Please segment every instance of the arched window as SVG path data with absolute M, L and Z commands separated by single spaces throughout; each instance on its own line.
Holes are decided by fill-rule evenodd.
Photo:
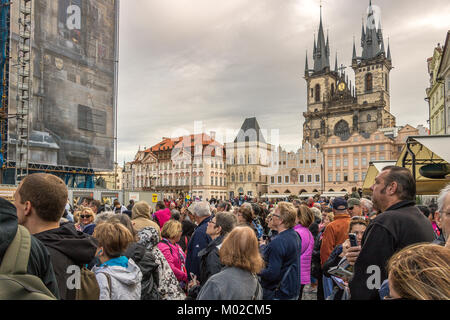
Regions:
M 252 181 L 252 177 L 251 173 L 248 173 L 248 181 L 251 182 Z
M 319 84 L 318 83 L 315 87 L 315 102 L 320 102 L 321 89 Z
M 367 73 L 369 74 L 366 74 L 365 78 L 366 92 L 369 92 L 373 90 L 373 77 L 371 73 Z
M 239 178 L 240 182 L 243 182 L 243 175 L 244 174 L 240 173 Z
M 235 182 L 235 177 L 234 173 L 232 173 L 231 178 L 232 182 Z

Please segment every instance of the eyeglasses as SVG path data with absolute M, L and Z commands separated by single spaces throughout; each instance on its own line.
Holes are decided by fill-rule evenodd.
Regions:
M 349 207 L 348 210 L 353 210 L 354 207 Z
M 80 215 L 80 218 L 84 219 L 82 218 L 88 218 L 93 216 L 91 215 Z

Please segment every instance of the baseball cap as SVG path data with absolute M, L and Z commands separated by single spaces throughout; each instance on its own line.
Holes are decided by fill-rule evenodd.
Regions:
M 348 207 L 351 208 L 356 205 L 358 205 L 359 207 L 360 203 L 360 200 L 356 198 L 350 198 L 348 201 Z
M 336 210 L 344 210 L 348 208 L 348 204 L 346 200 L 343 198 L 339 197 L 334 199 L 332 204 L 332 208 Z

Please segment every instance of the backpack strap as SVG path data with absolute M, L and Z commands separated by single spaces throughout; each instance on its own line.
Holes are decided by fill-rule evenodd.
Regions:
M 2 264 L 0 266 L 0 274 L 27 274 L 28 263 L 30 254 L 31 246 L 31 235 L 25 227 L 19 225 L 14 239 L 9 246 L 3 258 Z

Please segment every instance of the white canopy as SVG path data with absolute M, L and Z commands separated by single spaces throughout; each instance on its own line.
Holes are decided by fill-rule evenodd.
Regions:
M 373 164 L 378 171 L 379 172 L 381 172 L 384 167 L 389 166 L 394 166 L 396 165 L 396 161 L 372 161 L 371 163 Z
M 320 196 L 323 197 L 339 197 L 344 196 L 349 193 L 342 191 L 340 192 L 325 192 Z
M 413 137 L 415 140 L 425 146 L 431 151 L 449 163 L 450 163 L 450 135 L 444 136 L 427 136 Z
M 316 196 L 318 193 L 303 193 L 299 195 L 299 198 L 307 198 Z
M 265 194 L 261 197 L 264 198 L 287 198 L 291 195 L 287 194 Z

